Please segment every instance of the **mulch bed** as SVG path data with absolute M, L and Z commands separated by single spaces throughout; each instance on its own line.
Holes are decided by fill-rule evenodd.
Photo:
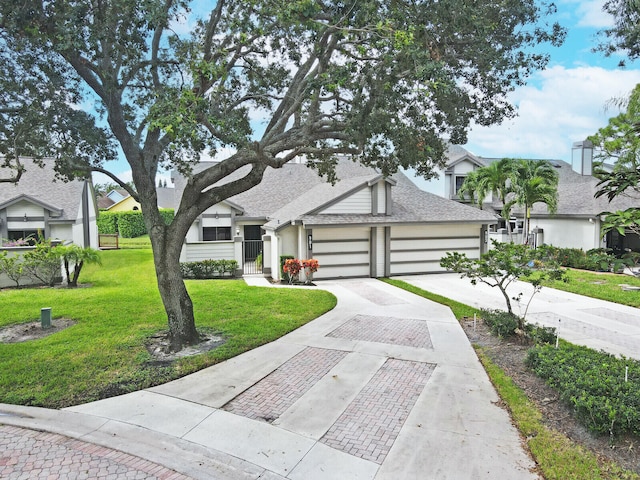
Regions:
M 595 453 L 599 458 L 615 462 L 620 466 L 640 475 L 640 439 L 636 437 L 623 437 L 612 439 L 608 436 L 597 435 L 590 432 L 574 418 L 571 407 L 560 401 L 558 393 L 526 367 L 524 362 L 530 345 L 524 345 L 516 339 L 500 339 L 492 334 L 482 321 L 478 320 L 474 329 L 473 319 L 461 321 L 463 328 L 472 344 L 481 346 L 488 357 L 506 373 L 526 394 L 536 405 L 543 415 L 544 422 L 548 427 L 560 432 L 572 440 Z

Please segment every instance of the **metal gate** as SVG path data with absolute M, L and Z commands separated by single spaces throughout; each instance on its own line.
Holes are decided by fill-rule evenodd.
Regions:
M 244 266 L 243 270 L 244 274 L 258 274 L 262 273 L 263 265 L 263 257 L 262 253 L 263 249 L 263 240 L 245 240 L 243 243 L 243 256 Z

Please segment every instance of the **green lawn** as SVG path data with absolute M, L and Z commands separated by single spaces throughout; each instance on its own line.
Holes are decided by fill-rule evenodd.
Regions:
M 139 237 L 129 238 L 119 237 L 118 242 L 119 248 L 124 249 L 146 249 L 151 248 L 151 244 L 150 239 L 148 234 Z
M 167 329 L 166 320 L 155 281 L 151 249 L 127 249 L 101 252 L 103 266 L 86 266 L 80 278 L 81 283 L 88 286 L 75 289 L 54 288 L 8 289 L 0 291 L 0 327 L 39 319 L 41 307 L 52 307 L 53 318 L 70 318 L 78 322 L 73 326 L 42 339 L 14 344 L 0 344 L 0 402 L 57 408 L 98 399 L 112 394 L 133 391 L 176 378 L 229 358 L 273 340 L 317 317 L 335 306 L 337 300 L 330 293 L 311 289 L 277 289 L 249 287 L 241 280 L 221 280 L 187 281 L 187 287 L 193 299 L 197 328 L 221 333 L 227 341 L 224 345 L 208 353 L 181 360 L 170 366 L 159 367 L 149 363 L 152 358 L 143 345 L 149 335 Z
M 635 307 L 640 307 L 640 291 L 624 291 L 620 285 L 623 284 L 640 287 L 640 278 L 625 275 L 608 273 L 598 273 L 581 270 L 576 270 L 568 269 L 567 274 L 569 281 L 567 282 L 558 281 L 548 284 L 548 286 L 561 290 Z

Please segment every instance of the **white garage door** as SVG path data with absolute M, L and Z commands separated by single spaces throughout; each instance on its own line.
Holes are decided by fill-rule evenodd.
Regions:
M 315 228 L 312 233 L 313 243 L 313 257 L 319 261 L 319 269 L 314 275 L 315 279 L 332 278 L 370 277 L 370 230 L 367 226 L 357 228 Z
M 445 256 L 446 252 L 455 251 L 466 253 L 469 258 L 478 258 L 480 254 L 480 225 L 435 225 L 433 226 L 400 226 L 391 228 L 390 255 L 390 272 L 392 276 L 397 275 L 440 272 L 445 270 L 439 265 L 441 258 Z

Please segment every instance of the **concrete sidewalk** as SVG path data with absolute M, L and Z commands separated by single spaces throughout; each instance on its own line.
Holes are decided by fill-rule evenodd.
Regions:
M 640 309 L 574 294 L 546 287 L 533 297 L 526 316 L 528 322 L 557 328 L 560 337 L 574 343 L 640 360 Z M 423 289 L 478 308 L 506 310 L 506 303 L 498 288 L 479 283 L 475 286 L 467 279 L 461 279 L 458 274 L 448 273 L 447 274 L 394 277 Z M 522 292 L 522 304 L 512 300 L 513 313 L 523 315 L 534 288 L 527 282 L 515 282 L 507 290 L 511 299 Z M 620 277 L 620 284 L 624 283 L 624 277 Z
M 337 308 L 276 341 L 176 381 L 150 389 L 58 411 L 0 404 L 0 424 L 52 432 L 139 458 L 157 465 L 160 479 L 180 474 L 203 479 L 427 479 L 526 479 L 539 478 L 506 411 L 498 407 L 498 398 L 459 324 L 449 309 L 373 279 L 317 282 L 337 296 Z M 249 280 L 263 285 L 262 279 Z

